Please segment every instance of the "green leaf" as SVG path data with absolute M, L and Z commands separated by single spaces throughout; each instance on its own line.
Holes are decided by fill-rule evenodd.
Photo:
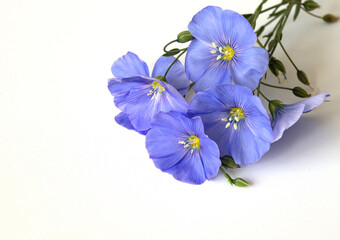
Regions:
M 173 56 L 179 53 L 180 53 L 181 50 L 177 48 L 173 48 L 175 49 L 172 49 L 164 54 L 162 55 L 165 56 Z
M 262 25 L 256 32 L 257 37 L 261 37 L 260 36 L 263 32 L 265 29 L 264 25 L 263 27 Z
M 293 19 L 295 21 L 297 18 L 299 14 L 301 7 L 301 0 L 298 0 L 298 3 L 296 4 L 295 11 Z
M 272 49 L 274 49 L 278 43 L 275 39 L 274 39 L 270 41 L 268 47 L 268 52 L 272 51 Z

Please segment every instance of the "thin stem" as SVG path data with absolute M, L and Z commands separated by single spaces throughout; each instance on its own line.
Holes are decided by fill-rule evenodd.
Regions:
M 257 39 L 257 43 L 258 43 L 260 47 L 265 48 L 264 46 L 259 39 Z
M 176 58 L 171 64 L 166 71 L 163 77 L 165 78 L 166 77 L 168 73 L 171 68 L 175 63 L 187 50 L 187 48 L 183 49 L 181 50 L 183 50 L 182 53 L 179 54 Z
M 280 6 L 284 4 L 280 3 L 278 4 L 263 10 L 260 12 L 261 14 L 275 8 L 281 7 Z
M 306 13 L 314 17 L 318 18 L 323 19 L 323 17 L 312 13 L 306 10 L 305 8 L 301 7 Z
M 257 89 L 259 93 L 260 93 L 263 98 L 266 98 L 264 99 L 268 101 L 268 102 L 272 101 L 266 97 L 259 89 L 258 87 Z
M 272 85 L 262 82 L 259 83 L 269 87 L 281 89 L 290 90 L 294 90 L 292 88 L 277 86 Z
M 221 166 L 220 169 L 220 170 L 226 178 L 231 185 L 233 184 L 233 180 Z
M 168 52 L 166 49 L 169 45 L 175 42 L 177 42 L 177 40 L 172 40 L 174 41 L 171 41 L 164 46 L 163 50 L 164 52 Z
M 293 61 L 287 52 L 283 45 L 281 41 L 279 43 L 282 49 L 286 55 L 287 57 L 290 61 L 294 67 L 298 72 L 299 69 L 298 68 Z

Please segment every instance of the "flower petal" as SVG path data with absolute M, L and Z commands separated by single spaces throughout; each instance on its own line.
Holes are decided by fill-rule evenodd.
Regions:
M 129 52 L 123 56 L 115 61 L 112 66 L 111 69 L 113 75 L 117 78 L 122 78 L 140 75 L 145 76 L 149 76 L 149 70 L 147 64 L 143 61 L 135 54 L 131 52 Z
M 218 43 L 219 41 L 219 37 L 222 36 L 222 31 L 221 27 L 220 18 L 222 11 L 221 7 L 209 6 L 203 9 L 196 14 L 193 18 L 191 22 L 189 23 L 188 28 L 190 32 L 195 38 L 206 42 L 210 44 L 213 42 Z
M 253 29 L 248 20 L 238 13 L 230 10 L 224 10 L 221 15 L 221 24 L 223 31 L 223 35 L 219 35 L 225 37 L 224 42 L 234 47 L 236 51 L 250 48 L 254 45 L 257 39 L 256 35 Z
M 294 104 L 290 105 L 284 105 L 284 108 L 276 108 L 274 118 L 272 122 L 272 127 L 274 135 L 272 142 L 274 142 L 278 140 L 282 137 L 284 131 L 290 127 L 297 122 L 303 113 L 305 107 L 304 104 Z
M 208 43 L 195 39 L 194 39 L 189 46 L 187 52 L 185 62 L 185 71 L 189 79 L 195 82 L 199 80 L 207 69 L 216 62 L 216 55 L 212 54 L 210 51 L 213 49 L 211 43 L 207 44 Z
M 201 137 L 200 140 L 201 146 L 200 151 L 200 155 L 201 161 L 203 165 L 204 170 L 206 179 L 210 179 L 218 174 L 219 168 L 221 166 L 221 162 L 219 158 L 220 157 L 219 150 L 219 149 L 216 143 L 212 140 L 206 137 Z
M 268 53 L 265 49 L 258 47 L 253 47 L 237 54 L 230 64 L 230 68 L 232 79 L 236 84 L 248 87 L 253 90 L 257 87 L 261 78 L 267 70 L 268 66 L 269 56 L 268 58 Z
M 305 113 L 312 111 L 315 108 L 322 104 L 322 103 L 328 101 L 325 99 L 331 95 L 327 93 L 320 93 L 320 94 L 313 96 L 307 99 L 300 102 L 301 103 L 303 103 L 305 105 L 304 112 Z
M 269 150 L 270 146 L 270 142 L 264 140 L 254 135 L 246 125 L 247 124 L 239 124 L 238 130 L 234 131 L 230 140 L 229 151 L 235 162 L 235 163 L 243 165 L 248 165 L 253 163 L 257 161 Z
M 166 79 L 170 85 L 171 85 L 176 88 L 177 91 L 183 95 L 185 95 L 189 89 L 190 81 L 187 77 L 184 70 L 184 66 L 182 64 L 178 59 L 171 68 L 168 73 L 166 77 Z M 163 76 L 168 68 L 173 62 L 176 58 L 172 56 L 169 57 L 160 57 L 157 61 L 155 65 L 152 73 L 152 77 L 154 77 Z
M 231 83 L 231 77 L 229 71 L 228 66 L 225 62 L 221 61 L 217 61 L 207 69 L 202 76 L 195 84 L 193 88 L 196 92 L 203 91 L 211 87 L 221 84 L 226 84 Z
M 129 119 L 127 114 L 123 112 L 119 113 L 115 118 L 115 121 L 120 125 L 130 130 L 132 130 L 136 131 L 141 134 L 144 135 L 146 135 L 147 131 L 137 131 L 132 125 L 130 120 Z

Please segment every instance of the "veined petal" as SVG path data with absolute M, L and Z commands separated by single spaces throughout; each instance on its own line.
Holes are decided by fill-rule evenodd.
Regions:
M 228 67 L 226 63 L 221 61 L 217 61 L 207 69 L 201 77 L 195 84 L 193 88 L 196 92 L 203 91 L 210 88 L 211 87 L 221 84 L 226 84 L 231 83 L 231 78 Z
M 120 79 L 114 78 L 109 79 L 108 84 L 108 88 L 110 92 L 113 96 L 116 96 L 128 93 L 131 89 L 138 88 L 139 88 L 143 85 L 148 84 L 153 81 L 143 78 L 140 78 L 144 81 L 137 81 L 138 78 L 139 80 L 139 77 L 133 77 L 134 81 L 130 81 L 131 78 Z
M 327 102 L 326 98 L 331 96 L 327 93 L 320 93 L 320 94 L 313 96 L 307 99 L 300 102 L 301 103 L 303 103 L 305 105 L 304 112 L 305 113 L 312 111 L 312 110 L 320 105 L 324 102 Z
M 284 108 L 278 108 L 275 110 L 275 114 L 274 118 L 272 122 L 272 127 L 274 135 L 272 142 L 274 142 L 278 140 L 282 137 L 284 131 L 296 123 L 299 119 L 303 113 L 305 107 L 304 104 L 294 104 L 290 105 L 284 105 Z
M 143 135 L 146 135 L 147 131 L 138 131 L 132 126 L 131 122 L 128 117 L 128 115 L 123 112 L 119 113 L 115 118 L 115 121 L 120 125 L 130 130 L 133 130 Z
M 220 17 L 223 10 L 219 7 L 212 6 L 208 6 L 203 9 L 196 14 L 193 18 L 191 22 L 189 23 L 188 28 L 190 32 L 195 38 L 206 42 L 210 44 L 213 42 L 217 43 L 219 42 L 219 38 L 223 33 L 221 27 Z
M 252 47 L 244 51 L 238 53 L 236 57 L 233 60 L 230 65 L 230 69 L 232 77 L 232 79 L 236 84 L 248 87 L 253 90 L 257 87 L 261 78 L 267 70 L 268 66 L 269 56 L 268 58 L 268 53 L 265 49 L 258 47 Z
M 236 50 L 240 50 L 247 49 L 253 46 L 257 39 L 256 35 L 253 29 L 248 20 L 238 13 L 230 10 L 224 10 L 221 15 L 221 24 L 223 31 L 223 35 L 220 35 L 225 38 L 224 41 L 229 44 L 233 46 Z
M 213 49 L 211 43 L 207 44 L 208 43 L 195 39 L 194 38 L 188 48 L 188 50 L 186 55 L 185 64 L 185 70 L 187 75 L 189 79 L 195 82 L 199 80 L 208 68 L 216 62 L 216 55 L 209 52 Z
M 135 54 L 131 52 L 129 52 L 123 56 L 115 61 L 112 66 L 111 69 L 113 75 L 117 78 L 122 78 L 140 75 L 149 77 L 149 70 L 147 64 L 143 61 Z
M 238 130 L 233 132 L 233 134 L 230 140 L 229 151 L 234 160 L 236 164 L 248 165 L 253 163 L 257 161 L 269 150 L 270 146 L 270 142 L 264 140 L 254 135 L 246 125 L 247 124 L 238 124 L 240 125 Z
M 216 175 L 221 163 L 219 159 L 219 151 L 217 145 L 204 134 L 203 125 L 200 117 L 188 118 L 186 115 L 173 111 L 167 113 L 161 112 L 154 118 L 151 129 L 146 136 L 146 146 L 151 158 L 152 158 L 156 167 L 172 175 L 175 179 L 192 184 L 201 184 L 206 180 Z
M 166 77 L 167 80 L 169 84 L 176 88 L 177 91 L 183 95 L 185 95 L 189 89 L 190 81 L 187 77 L 182 64 L 178 59 L 171 68 L 168 73 Z M 172 56 L 168 57 L 160 57 L 157 61 L 155 65 L 152 73 L 152 77 L 163 76 L 168 68 L 173 62 L 176 58 Z

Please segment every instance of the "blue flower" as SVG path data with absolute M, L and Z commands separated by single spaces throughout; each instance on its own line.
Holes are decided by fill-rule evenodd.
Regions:
M 174 110 L 182 113 L 186 113 L 188 108 L 188 104 L 181 94 L 172 86 L 158 79 L 140 76 L 136 76 L 127 78 L 117 79 L 114 78 L 109 80 L 108 87 L 111 93 L 114 97 L 114 102 L 118 109 L 124 112 L 116 116 L 117 123 L 125 127 L 136 131 L 144 135 L 151 127 L 151 122 L 156 114 L 157 115 L 160 111 L 167 112 Z
M 162 57 L 158 59 L 153 70 L 152 77 L 154 78 L 149 78 L 149 69 L 145 62 L 140 59 L 136 54 L 129 52 L 127 54 L 115 61 L 111 69 L 115 78 L 109 79 L 108 87 L 112 95 L 115 96 L 115 104 L 122 112 L 115 117 L 117 123 L 127 128 L 138 132 L 145 135 L 151 126 L 151 122 L 154 115 L 161 111 L 167 112 L 171 110 L 175 110 L 186 113 L 188 105 L 182 96 L 188 90 L 190 82 L 186 76 L 183 65 L 177 60 L 168 73 L 167 78 L 168 84 L 153 77 L 162 76 L 170 65 L 176 59 L 173 57 Z
M 144 76 L 149 77 L 149 69 L 146 63 L 142 60 L 135 54 L 129 51 L 127 54 L 116 60 L 113 64 L 111 68 L 112 73 L 115 77 L 120 79 L 135 76 Z M 190 82 L 185 73 L 183 65 L 180 61 L 176 61 L 169 71 L 166 78 L 167 82 L 178 90 L 182 95 L 186 94 L 189 88 Z M 151 77 L 154 78 L 159 76 L 163 76 L 168 68 L 175 59 L 175 57 L 172 56 L 168 57 L 160 57 L 155 64 Z
M 235 12 L 228 10 L 223 11 L 220 7 L 208 6 L 196 14 L 188 25 L 188 29 L 195 38 L 190 45 L 186 57 L 186 72 L 190 80 L 195 81 L 194 89 L 197 93 L 215 85 L 228 83 L 229 85 L 233 82 L 239 85 L 246 86 L 253 90 L 258 86 L 260 79 L 267 70 L 269 58 L 266 50 L 259 47 L 254 47 L 257 37 L 248 21 L 241 15 Z
M 162 112 L 157 115 L 152 123 L 152 127 L 146 136 L 146 147 L 152 160 L 157 168 L 172 175 L 176 179 L 180 181 L 192 184 L 201 184 L 206 180 L 216 176 L 221 165 L 218 147 L 214 141 L 210 139 L 205 135 L 202 122 L 199 116 L 191 119 L 177 112 L 172 111 L 167 113 Z
M 266 153 L 270 148 L 270 144 L 273 138 L 273 134 L 269 118 L 263 105 L 261 100 L 256 96 L 254 96 L 249 88 L 236 85 L 224 84 L 210 88 L 203 92 L 199 92 L 192 100 L 189 107 L 188 114 L 195 116 L 201 116 L 207 135 L 216 142 L 219 147 L 221 156 L 228 155 L 232 156 L 237 164 L 241 164 L 245 165 L 253 163 L 260 159 L 262 155 Z
M 293 125 L 299 120 L 303 113 L 309 112 L 326 101 L 326 98 L 330 96 L 328 93 L 321 93 L 300 102 L 293 104 L 282 104 L 283 108 L 275 108 L 274 117 L 272 121 L 272 125 L 274 136 L 273 142 L 279 140 L 282 136 L 285 130 Z

